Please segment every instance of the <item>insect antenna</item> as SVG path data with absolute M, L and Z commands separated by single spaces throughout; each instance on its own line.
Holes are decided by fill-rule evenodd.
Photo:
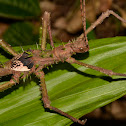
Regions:
M 88 47 L 88 42 L 86 30 L 86 17 L 85 4 L 85 0 L 80 0 L 80 7 L 82 20 L 83 28 L 84 36 L 83 38 L 84 44 L 85 42 Z

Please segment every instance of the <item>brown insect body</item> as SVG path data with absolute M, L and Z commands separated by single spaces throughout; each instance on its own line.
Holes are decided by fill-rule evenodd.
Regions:
M 32 50 L 33 58 L 32 56 L 32 61 L 36 64 L 38 64 L 38 66 L 41 66 L 41 69 L 46 67 L 47 66 L 57 63 L 61 61 L 62 62 L 66 61 L 66 60 L 76 53 L 83 53 L 88 51 L 89 49 L 87 45 L 83 43 L 82 39 L 79 40 L 74 42 L 71 42 L 64 45 L 62 45 L 53 49 L 53 50 L 46 51 L 36 50 Z
M 53 49 L 54 50 L 44 50 L 46 51 L 38 50 L 29 50 L 25 52 L 21 55 L 15 57 L 11 60 L 11 64 L 9 64 L 11 69 L 12 69 L 13 65 L 15 61 L 15 60 L 20 61 L 21 61 L 23 65 L 28 67 L 29 70 L 30 68 L 32 72 L 35 70 L 46 68 L 47 66 L 60 62 L 60 61 L 63 62 L 67 60 L 69 58 L 74 54 L 79 53 L 83 53 L 88 51 L 89 50 L 88 46 L 83 43 L 82 39 L 81 38 L 79 42 L 79 40 L 77 41 L 68 43 L 64 45 L 62 45 Z M 38 65 L 38 69 L 34 69 L 34 70 L 31 68 L 36 68 L 35 64 L 36 65 Z M 21 71 L 20 68 L 19 70 L 15 70 L 17 71 Z M 28 54 L 28 52 L 30 53 L 32 54 Z M 28 71 L 27 69 L 26 71 Z M 33 56 L 30 56 L 31 55 Z
M 89 47 L 81 40 L 83 39 L 78 39 L 78 41 L 72 42 L 70 42 L 64 45 L 62 45 L 53 49 L 54 50 L 44 50 L 46 51 L 38 50 L 28 50 L 23 53 L 16 56 L 9 61 L 6 62 L 4 66 L 4 68 L 0 68 L 1 71 L 0 76 L 4 76 L 10 74 L 17 74 L 15 73 L 22 74 L 24 72 L 25 74 L 28 70 L 29 73 L 39 72 L 38 71 L 43 69 L 44 68 L 53 64 L 57 64 L 58 62 L 62 62 L 66 61 L 73 55 L 77 53 L 83 53 L 88 51 L 89 49 Z M 0 90 L 1 92 L 1 87 Z M 5 89 L 6 91 L 6 88 Z

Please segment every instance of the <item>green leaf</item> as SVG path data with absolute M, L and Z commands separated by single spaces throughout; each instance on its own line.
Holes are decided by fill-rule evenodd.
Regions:
M 77 118 L 81 117 L 85 114 L 90 112 L 115 100 L 126 94 L 126 79 L 118 76 L 114 76 L 110 77 L 99 72 L 75 64 L 71 65 L 67 63 L 61 63 L 56 65 L 47 72 L 45 77 L 49 96 L 51 101 L 51 105 L 56 107 L 64 111 Z M 43 107 L 43 103 L 41 103 L 41 97 L 38 84 L 39 84 L 39 80 L 32 79 L 26 82 L 27 83 L 20 82 L 20 85 L 15 86 L 11 89 L 0 94 L 1 97 L 0 102 L 0 125 L 3 126 L 41 126 L 39 125 L 46 126 L 68 126 L 73 122 L 68 119 L 56 113 L 46 112 Z M 84 55 L 77 55 L 76 58 L 79 59 L 81 58 L 81 61 L 90 64 L 113 70 L 113 71 L 122 73 L 126 73 L 126 64 L 125 66 L 126 61 L 125 56 L 126 58 L 126 37 L 116 37 L 114 38 L 109 38 L 89 41 L 90 48 L 89 53 L 85 53 Z M 21 48 L 15 48 L 17 50 Z M 23 86 L 21 85 L 25 85 L 25 89 Z M 5 60 L 6 58 L 1 59 Z
M 12 46 L 17 46 L 28 45 L 35 44 L 36 41 L 38 41 L 38 34 L 34 33 L 34 28 L 33 24 L 32 24 L 29 22 L 17 22 L 19 23 L 15 23 L 11 25 L 10 26 L 5 32 L 3 35 L 3 39 Z
M 0 16 L 3 17 L 11 18 L 16 19 L 24 19 L 33 18 L 39 15 L 40 15 L 40 9 L 38 0 L 0 0 Z

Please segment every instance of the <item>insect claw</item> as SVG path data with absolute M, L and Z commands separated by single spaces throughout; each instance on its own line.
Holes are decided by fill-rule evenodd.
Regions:
M 83 123 L 85 124 L 87 121 L 87 119 L 82 120 Z
M 85 120 L 80 121 L 82 120 L 78 120 L 77 122 L 82 125 L 86 125 L 85 124 L 87 121 L 87 119 L 83 119 Z

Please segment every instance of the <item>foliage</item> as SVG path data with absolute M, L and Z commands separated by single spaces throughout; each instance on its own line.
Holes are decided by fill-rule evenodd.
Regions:
M 35 44 L 38 40 L 39 37 L 37 33 L 34 33 L 35 29 L 34 31 L 34 27 L 32 23 L 28 22 L 16 22 L 18 23 L 14 23 L 10 25 L 8 29 L 7 29 L 3 35 L 3 37 L 4 41 L 8 42 L 11 46 L 18 46 Z
M 36 17 L 40 15 L 40 9 L 38 0 L 0 0 L 0 16 L 2 17 L 17 19 L 30 19 Z
M 66 63 L 55 65 L 49 71 L 45 70 L 46 74 L 46 82 L 49 95 L 52 105 L 68 113 L 73 116 L 78 118 L 82 116 L 87 113 L 88 113 L 97 108 L 105 105 L 117 99 L 126 94 L 126 82 L 125 78 L 114 76 L 112 78 L 108 76 L 93 70 L 80 66 L 74 64 L 70 65 Z M 60 126 L 69 126 L 72 122 L 68 119 L 58 114 L 50 112 L 45 112 L 45 109 L 43 107 L 40 99 L 41 99 L 39 88 L 39 81 L 32 77 L 32 80 L 28 80 L 27 82 L 20 82 L 20 84 L 0 94 L 1 97 L 0 102 L 0 125 L 5 126 L 13 125 L 16 126 L 33 125 L 40 126 L 38 125 L 49 126 L 53 126 L 51 125 Z M 116 72 L 125 73 L 126 69 L 125 64 L 126 61 L 124 57 L 126 56 L 126 37 L 116 37 L 114 38 L 109 38 L 105 39 L 93 40 L 89 41 L 90 48 L 89 53 L 78 55 L 75 57 L 83 62 L 102 67 L 108 69 L 110 69 Z M 2 60 L 5 61 L 7 60 L 6 57 L 2 56 Z M 15 47 L 16 50 L 21 50 L 21 47 Z M 35 48 L 35 45 L 31 45 L 30 48 Z M 22 48 L 29 48 L 29 46 L 25 46 Z M 24 85 L 25 87 L 21 86 Z

